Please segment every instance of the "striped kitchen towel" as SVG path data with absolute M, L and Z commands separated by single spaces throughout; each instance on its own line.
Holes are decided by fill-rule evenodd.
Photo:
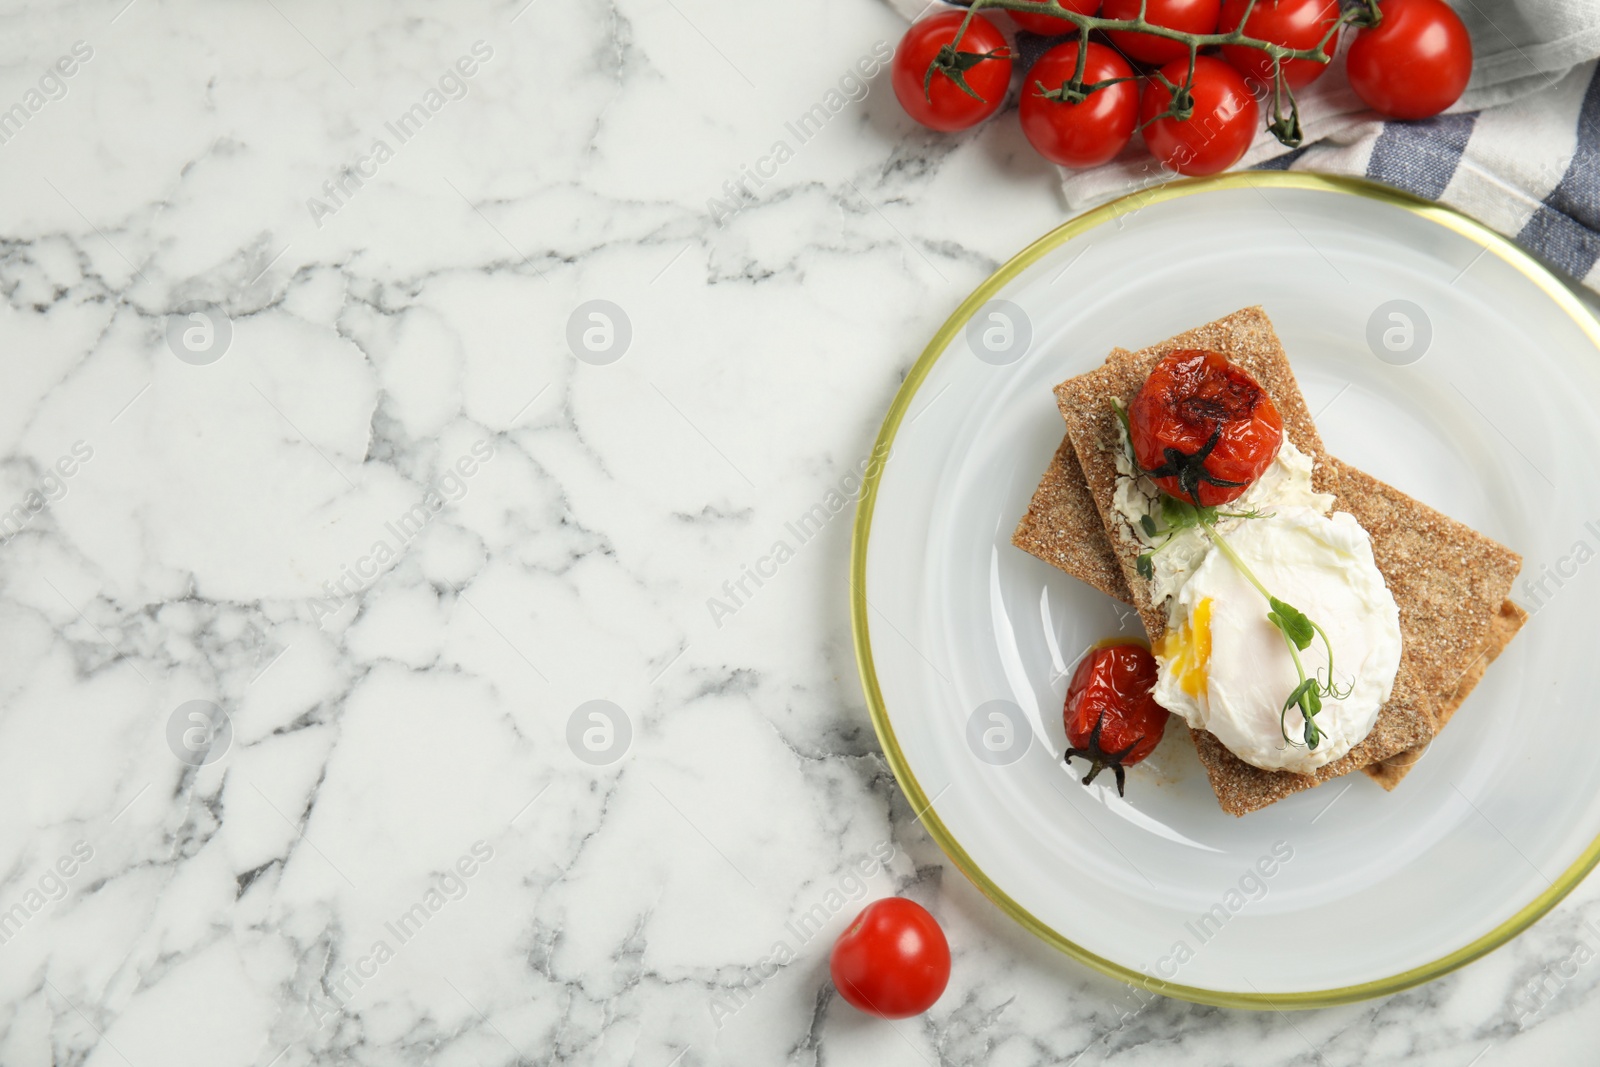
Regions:
M 1530 252 L 1594 290 L 1600 291 L 1600 79 L 1594 59 L 1600 55 L 1600 3 L 1590 0 L 1460 0 L 1455 5 L 1471 32 L 1476 55 L 1472 82 L 1462 100 L 1444 115 L 1418 122 L 1387 122 L 1363 106 L 1344 80 L 1342 47 L 1329 73 L 1299 94 L 1305 144 L 1289 152 L 1263 129 L 1239 166 L 1314 171 L 1370 177 L 1457 208 L 1517 241 Z M 1172 177 L 1147 155 L 1138 137 L 1120 159 L 1087 171 L 1061 171 L 1067 207 L 1077 211 Z M 1018 32 L 1019 72 L 1055 41 Z M 926 0 L 889 0 L 909 19 L 946 5 Z

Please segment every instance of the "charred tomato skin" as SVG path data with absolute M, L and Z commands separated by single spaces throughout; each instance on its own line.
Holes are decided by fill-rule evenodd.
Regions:
M 1138 464 L 1162 491 L 1183 501 L 1209 507 L 1228 503 L 1238 498 L 1270 465 L 1282 445 L 1283 421 L 1271 398 L 1253 376 L 1218 353 L 1194 348 L 1171 352 L 1156 364 L 1128 411 L 1130 437 Z
M 1140 644 L 1124 643 L 1091 649 L 1080 662 L 1069 684 L 1063 711 L 1068 744 L 1065 758 L 1069 764 L 1075 756 L 1088 760 L 1091 768 L 1082 780 L 1086 786 L 1107 766 L 1114 769 L 1120 796 L 1125 788 L 1124 768 L 1142 761 L 1157 747 L 1163 735 L 1169 713 L 1154 700 L 1153 691 L 1157 676 L 1157 664 L 1151 652 Z

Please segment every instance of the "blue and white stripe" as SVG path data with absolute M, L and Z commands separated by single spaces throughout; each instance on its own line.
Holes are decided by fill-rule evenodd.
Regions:
M 1476 52 L 1473 80 L 1455 112 L 1420 122 L 1386 122 L 1363 106 L 1344 79 L 1342 49 L 1327 75 L 1299 94 L 1305 145 L 1289 152 L 1263 131 L 1241 163 L 1246 168 L 1307 170 L 1369 177 L 1456 208 L 1511 238 L 1539 258 L 1592 289 L 1600 292 L 1600 77 L 1595 60 L 1600 54 L 1600 21 L 1595 0 L 1452 0 L 1470 29 Z M 1166 178 L 1137 140 L 1119 160 L 1086 172 L 1061 172 L 1068 207 L 1078 211 Z M 1053 41 L 1018 33 L 1023 68 Z M 937 0 L 888 0 L 909 18 L 943 5 Z
M 1600 67 L 1591 72 L 1578 122 L 1575 146 L 1572 157 L 1560 182 L 1547 196 L 1516 237 L 1519 243 L 1578 279 L 1594 283 L 1596 279 L 1595 265 L 1600 256 Z
M 1450 114 L 1423 121 L 1379 123 L 1363 131 L 1356 145 L 1335 140 L 1314 143 L 1257 163 L 1258 168 L 1328 171 L 1361 175 L 1463 210 L 1506 234 L 1540 259 L 1578 281 L 1600 290 L 1600 70 L 1592 62 L 1576 69 L 1548 89 L 1487 111 Z M 1351 147 L 1365 147 L 1364 161 Z

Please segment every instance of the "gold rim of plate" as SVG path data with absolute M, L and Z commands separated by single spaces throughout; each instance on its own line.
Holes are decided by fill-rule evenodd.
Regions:
M 1369 982 L 1321 990 L 1272 994 L 1235 992 L 1167 982 L 1099 956 L 1072 941 L 1026 910 L 981 869 L 947 828 L 907 762 L 891 724 L 876 675 L 867 620 L 866 579 L 867 549 L 883 466 L 875 464 L 867 471 L 854 525 L 850 567 L 852 632 L 858 668 L 875 732 L 899 784 L 928 832 L 962 873 L 999 908 L 1031 933 L 1074 959 L 1112 977 L 1165 996 L 1221 1007 L 1264 1009 L 1328 1007 L 1390 994 L 1438 978 L 1492 951 L 1526 929 L 1564 898 L 1600 861 L 1599 837 L 1540 895 L 1495 929 L 1430 963 Z M 887 455 L 910 404 L 933 367 L 971 317 L 1005 285 L 1051 251 L 1101 225 L 1152 204 L 1215 191 L 1245 188 L 1298 189 L 1358 196 L 1392 205 L 1441 225 L 1492 252 L 1537 285 L 1600 349 L 1600 323 L 1559 278 L 1505 237 L 1460 212 L 1363 179 L 1306 172 L 1238 172 L 1207 178 L 1179 180 L 1128 195 L 1075 217 L 1028 246 L 988 278 L 955 311 L 928 344 L 899 389 L 881 425 L 873 455 Z

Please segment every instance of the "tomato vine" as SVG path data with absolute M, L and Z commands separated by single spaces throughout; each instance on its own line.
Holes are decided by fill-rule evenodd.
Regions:
M 1102 32 L 1134 32 L 1176 41 L 1187 47 L 1187 75 L 1177 83 L 1158 70 L 1149 75 L 1167 88 L 1171 98 L 1166 109 L 1141 121 L 1141 128 L 1160 118 L 1187 121 L 1194 111 L 1194 77 L 1200 50 L 1218 45 L 1259 50 L 1271 59 L 1271 116 L 1266 128 L 1289 148 L 1298 147 L 1302 139 L 1298 106 L 1284 75 L 1284 64 L 1294 59 L 1326 64 L 1333 58 L 1329 47 L 1346 24 L 1369 29 L 1377 27 L 1383 18 L 1377 0 L 1362 0 L 1361 4 L 1342 11 L 1313 47 L 1291 48 L 1248 35 L 1244 30 L 1260 0 L 1249 0 L 1235 29 L 1226 32 L 1190 33 L 1157 24 L 1146 19 L 1149 0 L 1141 0 L 1138 15 L 1130 20 L 1083 14 L 1062 6 L 1057 0 L 971 0 L 961 25 L 949 47 L 952 55 L 958 53 L 960 41 L 978 12 L 997 10 L 1058 18 L 1063 24 L 1063 34 L 1076 31 L 1079 45 L 1075 72 L 1057 87 L 1041 86 L 1041 92 L 1048 98 L 1076 104 L 1085 100 L 1089 95 L 1125 78 L 1085 83 L 1091 33 Z M 929 66 L 928 79 L 933 77 L 938 63 Z

